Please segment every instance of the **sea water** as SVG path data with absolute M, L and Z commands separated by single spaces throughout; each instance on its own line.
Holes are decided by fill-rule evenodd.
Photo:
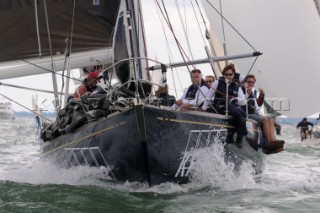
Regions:
M 0 212 L 140 212 L 247 212 L 291 212 L 320 212 L 320 151 L 306 146 L 295 137 L 295 127 L 287 125 L 283 127 L 282 139 L 286 140 L 285 151 L 278 154 L 265 156 L 266 166 L 260 182 L 256 182 L 252 174 L 252 169 L 249 162 L 243 164 L 241 170 L 236 173 L 232 172 L 233 165 L 225 163 L 221 150 L 221 146 L 214 146 L 206 150 L 199 150 L 196 154 L 197 160 L 191 173 L 192 183 L 182 185 L 167 183 L 148 188 L 146 184 L 134 183 L 119 183 L 111 181 L 103 168 L 95 168 L 79 167 L 67 169 L 61 169 L 50 163 L 46 162 L 40 158 L 40 147 L 36 139 L 36 124 L 32 118 L 19 118 L 9 122 L 0 121 Z

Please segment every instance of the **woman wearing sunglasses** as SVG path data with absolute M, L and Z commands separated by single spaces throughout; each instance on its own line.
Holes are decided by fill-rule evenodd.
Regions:
M 233 116 L 236 124 L 236 129 L 237 135 L 236 144 L 239 148 L 243 148 L 243 136 L 247 135 L 246 122 L 246 114 L 242 109 L 238 107 L 238 104 L 243 105 L 245 104 L 245 98 L 244 94 L 242 90 L 237 83 L 233 81 L 235 71 L 234 66 L 231 64 L 225 67 L 222 72 L 223 76 L 213 83 L 211 88 L 203 105 L 202 109 L 211 112 L 222 114 L 226 114 L 226 100 L 228 97 L 228 114 Z M 233 143 L 233 133 L 229 132 L 227 138 L 227 143 Z
M 266 154 L 270 154 L 277 153 L 283 151 L 284 141 L 280 141 L 276 140 L 274 131 L 275 129 L 274 123 L 275 124 L 274 118 L 266 116 L 264 116 L 260 109 L 263 103 L 264 97 L 264 92 L 262 88 L 259 88 L 259 96 L 257 99 L 257 92 L 254 87 L 256 80 L 254 75 L 250 74 L 245 77 L 245 87 L 242 87 L 243 92 L 247 95 L 247 106 L 243 106 L 241 108 L 247 112 L 249 118 L 256 121 L 260 124 L 264 138 L 263 142 L 262 147 Z

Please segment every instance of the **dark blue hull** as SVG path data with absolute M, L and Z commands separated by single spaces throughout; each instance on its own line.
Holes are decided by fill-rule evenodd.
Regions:
M 97 166 L 105 166 L 111 169 L 110 176 L 119 181 L 128 181 L 149 182 L 150 186 L 166 182 L 184 182 L 188 181 L 189 168 L 191 168 L 192 156 L 187 155 L 190 150 L 207 147 L 216 142 L 225 142 L 227 133 L 234 131 L 234 125 L 230 117 L 203 112 L 191 111 L 184 112 L 147 106 L 137 106 L 123 112 L 114 114 L 106 118 L 87 124 L 71 133 L 60 136 L 43 144 L 43 155 L 50 158 L 55 162 L 62 166 L 66 167 L 82 165 Z M 245 160 L 251 160 L 256 173 L 258 174 L 262 172 L 263 162 L 263 155 L 260 149 L 256 149 L 258 141 L 258 133 L 257 128 L 253 122 L 247 122 L 249 133 L 243 149 L 239 149 L 233 144 L 225 144 L 226 159 L 232 161 L 237 167 Z

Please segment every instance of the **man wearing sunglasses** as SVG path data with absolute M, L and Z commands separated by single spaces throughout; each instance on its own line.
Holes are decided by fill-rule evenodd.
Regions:
M 242 90 L 237 83 L 233 80 L 235 71 L 234 66 L 231 64 L 225 67 L 222 72 L 223 76 L 213 83 L 212 87 L 208 93 L 207 97 L 201 109 L 221 114 L 226 114 L 226 100 L 228 97 L 228 114 L 233 116 L 236 124 L 236 129 L 237 135 L 236 144 L 239 148 L 243 148 L 243 136 L 247 135 L 246 122 L 246 114 L 242 109 L 238 107 L 238 104 L 243 105 L 245 104 L 245 97 Z M 229 143 L 233 143 L 233 132 L 228 132 L 227 141 Z

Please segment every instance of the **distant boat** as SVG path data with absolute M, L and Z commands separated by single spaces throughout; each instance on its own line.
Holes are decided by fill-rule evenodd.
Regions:
M 15 118 L 13 108 L 12 110 L 12 106 L 11 102 L 5 99 L 0 98 L 0 119 L 2 119 L 11 120 Z
M 170 107 L 157 105 L 157 100 L 152 101 L 152 94 L 160 83 L 151 78 L 151 73 L 158 71 L 165 77 L 168 68 L 183 67 L 187 70 L 199 63 L 212 63 L 225 60 L 257 56 L 261 54 L 255 51 L 250 53 L 212 58 L 210 54 L 199 60 L 190 60 L 178 63 L 159 63 L 147 56 L 144 22 L 142 15 L 142 4 L 140 0 L 133 1 L 125 0 L 97 1 L 79 0 L 75 1 L 38 1 L 38 4 L 22 4 L 14 3 L 0 14 L 3 28 L 11 30 L 3 33 L 2 37 L 16 39 L 10 43 L 6 41 L 0 49 L 5 49 L 0 58 L 6 67 L 0 73 L 4 79 L 26 75 L 38 74 L 50 71 L 55 67 L 59 70 L 104 64 L 107 68 L 101 76 L 107 85 L 80 99 L 69 102 L 64 109 L 60 110 L 54 123 L 46 126 L 42 131 L 42 156 L 50 159 L 61 166 L 67 167 L 83 165 L 101 167 L 107 167 L 112 178 L 119 181 L 130 181 L 147 182 L 150 186 L 167 182 L 186 183 L 196 160 L 192 154 L 199 149 L 205 149 L 217 143 L 223 144 L 223 151 L 226 155 L 225 160 L 235 165 L 234 169 L 239 170 L 244 162 L 251 162 L 254 175 L 260 175 L 264 167 L 264 154 L 260 145 L 261 133 L 256 121 L 247 119 L 248 134 L 245 138 L 243 149 L 239 149 L 236 145 L 226 143 L 227 136 L 233 136 L 237 124 L 231 116 L 204 112 L 198 109 L 183 111 L 175 110 Z M 46 18 L 50 18 L 50 32 L 46 32 L 49 28 Z M 67 73 L 66 84 L 68 85 L 69 76 Z M 54 104 L 59 109 L 59 101 Z M 21 58 L 29 60 L 14 61 Z M 157 63 L 151 67 L 149 62 Z M 159 46 L 159 51 L 164 48 Z

